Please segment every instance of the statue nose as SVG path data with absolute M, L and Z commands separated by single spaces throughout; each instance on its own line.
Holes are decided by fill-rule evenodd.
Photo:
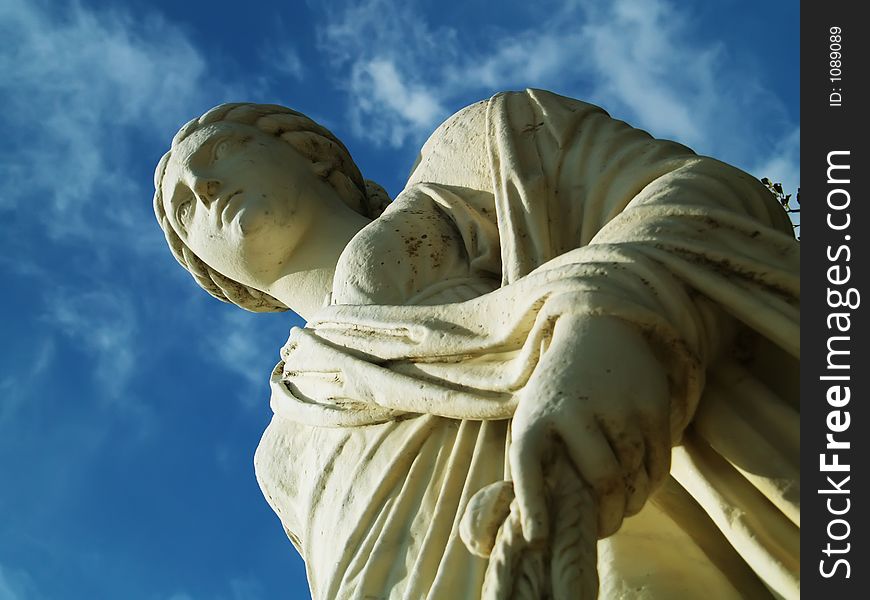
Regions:
M 194 191 L 196 194 L 204 204 L 210 204 L 217 196 L 220 186 L 220 181 L 209 179 L 198 179 L 194 185 Z

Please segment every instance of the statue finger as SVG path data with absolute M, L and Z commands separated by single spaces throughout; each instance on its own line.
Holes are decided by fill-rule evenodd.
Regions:
M 665 480 L 670 470 L 671 452 L 670 435 L 668 423 L 654 425 L 643 427 L 643 433 L 646 441 L 645 446 L 645 464 L 651 493 Z
M 645 465 L 641 464 L 632 472 L 626 475 L 625 481 L 626 497 L 626 504 L 625 513 L 627 517 L 638 513 L 643 507 L 649 497 L 651 491 L 648 473 Z
M 625 509 L 625 489 L 622 469 L 602 429 L 595 419 L 573 419 L 565 418 L 560 420 L 557 426 L 569 455 L 580 476 L 594 490 L 598 505 L 599 538 L 606 537 L 616 532 L 623 521 Z
M 646 469 L 646 444 L 643 432 L 634 423 L 620 427 L 612 421 L 601 418 L 599 422 L 613 452 L 619 463 L 625 487 L 625 514 L 635 514 L 642 506 L 646 499 L 649 492 L 649 479 Z
M 643 431 L 633 422 L 627 424 L 625 418 L 611 419 L 600 417 L 598 422 L 614 453 L 621 467 L 623 473 L 632 473 L 638 468 L 645 465 L 645 441 Z
M 510 462 L 515 495 L 520 511 L 523 536 L 529 544 L 545 539 L 548 535 L 549 527 L 545 495 L 545 485 L 542 464 L 546 436 L 542 427 L 530 427 L 519 431 L 514 430 L 515 435 L 510 446 Z

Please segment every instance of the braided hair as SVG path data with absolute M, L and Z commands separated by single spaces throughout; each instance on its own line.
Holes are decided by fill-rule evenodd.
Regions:
M 289 144 L 304 157 L 314 162 L 331 163 L 331 169 L 323 175 L 345 204 L 360 214 L 374 219 L 383 211 L 389 201 L 388 195 L 378 184 L 363 179 L 345 146 L 329 131 L 301 113 L 278 105 L 243 103 L 228 103 L 216 107 L 183 126 L 172 140 L 171 148 L 160 160 L 155 172 L 155 193 L 153 202 L 155 214 L 174 257 L 193 277 L 196 282 L 213 297 L 253 312 L 277 312 L 289 310 L 287 306 L 271 295 L 235 281 L 214 270 L 192 252 L 173 228 L 166 214 L 163 202 L 162 185 L 167 165 L 174 150 L 193 133 L 208 125 L 220 122 L 231 122 L 254 126 L 262 132 L 278 137 Z

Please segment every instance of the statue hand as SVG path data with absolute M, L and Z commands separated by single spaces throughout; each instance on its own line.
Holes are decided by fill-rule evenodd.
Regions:
M 547 537 L 549 530 L 545 477 L 555 451 L 564 452 L 579 475 L 593 491 L 597 503 L 599 538 L 616 533 L 625 516 L 639 511 L 650 494 L 668 473 L 670 462 L 669 393 L 666 373 L 641 334 L 634 326 L 614 317 L 592 316 L 563 316 L 556 322 L 552 341 L 523 391 L 513 419 L 510 461 L 515 490 L 522 517 L 523 536 L 531 543 Z

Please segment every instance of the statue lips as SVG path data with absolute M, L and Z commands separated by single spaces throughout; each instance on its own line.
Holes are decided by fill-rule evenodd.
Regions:
M 227 214 L 231 206 L 231 201 L 242 192 L 242 190 L 238 190 L 226 196 L 218 199 L 216 205 L 216 210 L 218 217 L 221 226 L 225 226 L 238 212 L 237 210 L 231 214 Z

